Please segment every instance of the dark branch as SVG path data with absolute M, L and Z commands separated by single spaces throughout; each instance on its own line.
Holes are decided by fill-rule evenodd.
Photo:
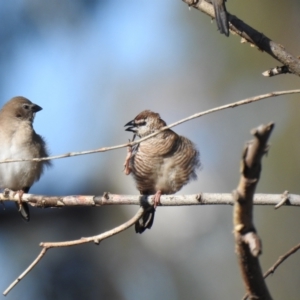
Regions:
M 268 300 L 272 299 L 264 280 L 258 257 L 262 250 L 261 246 L 261 242 L 256 232 L 252 217 L 253 213 L 253 200 L 255 189 L 260 177 L 261 167 L 261 160 L 263 156 L 268 150 L 267 142 L 275 124 L 271 123 L 267 125 L 262 125 L 250 132 L 254 135 L 254 139 L 247 144 L 243 153 L 241 165 L 241 175 L 239 184 L 237 188 L 233 193 L 233 197 L 235 201 L 234 206 L 234 225 L 235 247 L 245 287 L 250 299 L 264 299 Z
M 266 52 L 289 69 L 287 71 L 296 75 L 300 76 L 300 59 L 287 52 L 283 46 L 274 42 L 269 38 L 263 34 L 251 27 L 235 16 L 228 13 L 228 18 L 231 31 L 242 37 L 243 41 L 248 42 L 254 45 L 262 51 Z M 205 1 L 198 1 L 195 5 L 193 0 L 181 0 L 191 6 L 192 6 L 208 15 L 213 18 L 215 18 L 213 6 Z

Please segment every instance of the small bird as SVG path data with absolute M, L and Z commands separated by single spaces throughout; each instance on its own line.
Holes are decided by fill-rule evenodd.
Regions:
M 150 195 L 155 194 L 154 199 L 154 206 L 147 209 L 142 218 L 134 224 L 136 233 L 143 233 L 147 228 L 150 229 L 153 223 L 156 206 L 160 204 L 160 196 L 163 194 L 172 194 L 178 191 L 191 180 L 197 178 L 196 171 L 200 166 L 200 162 L 199 153 L 194 144 L 188 139 L 175 133 L 172 129 L 168 129 L 128 149 L 128 153 L 124 165 L 125 169 L 124 171 L 126 175 L 132 173 L 138 189 L 142 195 Z M 135 119 L 125 124 L 126 130 L 134 133 L 133 140 L 137 136 L 141 138 L 156 132 L 167 124 L 162 120 L 159 114 L 149 110 L 145 110 L 136 116 Z
M 207 2 L 211 2 L 213 4 L 217 26 L 221 34 L 226 34 L 224 35 L 229 36 L 229 24 L 228 20 L 226 7 L 225 4 L 226 0 L 210 0 Z
M 34 131 L 33 124 L 35 113 L 43 109 L 22 96 L 18 96 L 13 98 L 4 105 L 0 111 L 0 139 L 1 143 L 0 152 L 0 160 L 11 159 L 26 159 L 47 157 L 48 155 L 44 139 Z M 7 188 L 19 193 L 19 203 L 16 203 L 23 218 L 28 222 L 30 218 L 28 204 L 22 201 L 22 197 L 23 193 L 27 193 L 35 181 L 38 181 L 45 168 L 51 165 L 50 161 L 44 161 L 38 162 L 27 161 L 21 162 L 4 163 L 0 164 L 0 188 Z

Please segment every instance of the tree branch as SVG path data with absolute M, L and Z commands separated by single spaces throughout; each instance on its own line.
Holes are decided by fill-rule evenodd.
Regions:
M 4 297 L 25 277 L 41 260 L 45 255 L 47 251 L 51 248 L 66 247 L 92 242 L 98 245 L 102 241 L 127 229 L 133 225 L 137 221 L 141 218 L 144 212 L 144 208 L 140 208 L 136 214 L 129 220 L 121 225 L 103 233 L 95 236 L 89 237 L 84 237 L 80 239 L 76 240 L 61 242 L 43 242 L 39 244 L 43 248 L 37 257 L 19 277 L 11 284 L 9 286 L 3 293 Z
M 286 253 L 278 258 L 278 259 L 272 267 L 264 274 L 264 278 L 267 278 L 269 275 L 274 273 L 275 271 L 279 266 L 282 263 L 290 256 L 296 252 L 300 249 L 300 243 L 292 248 Z
M 192 120 L 203 116 L 209 114 L 226 109 L 248 104 L 262 100 L 268 98 L 290 94 L 300 93 L 300 88 L 295 90 L 281 91 L 273 92 L 248 98 L 235 102 L 204 111 L 205 112 L 200 112 L 180 120 L 162 128 L 158 131 L 143 138 L 138 140 L 115 146 L 109 147 L 103 147 L 98 149 L 79 152 L 71 152 L 60 155 L 46 157 L 42 158 L 24 159 L 8 159 L 0 161 L 0 164 L 3 163 L 19 162 L 28 161 L 44 161 L 72 157 L 97 153 L 109 151 L 118 149 L 128 147 L 135 145 L 152 137 L 158 134 L 163 131 Z
M 105 192 L 102 196 L 98 195 L 81 195 L 59 196 L 50 196 L 30 194 L 23 194 L 22 201 L 27 203 L 34 207 L 41 208 L 56 208 L 78 206 L 93 206 L 116 205 L 140 205 L 144 202 L 148 202 L 149 205 L 153 205 L 153 199 L 154 195 L 145 196 L 137 195 L 129 195 L 113 194 Z M 203 205 L 233 205 L 234 203 L 231 193 L 198 193 L 200 194 L 184 195 L 162 195 L 161 197 L 160 206 L 180 206 Z M 285 193 L 281 194 L 255 194 L 253 202 L 254 205 L 274 205 L 276 209 L 278 204 L 286 206 L 300 206 L 300 195 L 293 194 L 289 194 L 287 200 L 282 201 L 285 196 Z M 0 202 L 10 201 L 19 202 L 19 196 L 13 191 L 6 189 L 4 193 L 0 193 Z
M 296 252 L 300 249 L 300 243 L 292 248 L 286 253 L 278 258 L 278 259 L 274 264 L 264 275 L 264 279 L 266 279 L 269 275 L 274 273 L 275 271 L 279 266 L 282 263 L 290 256 Z M 245 294 L 242 300 L 247 300 L 248 298 L 248 294 Z
M 233 197 L 235 201 L 234 206 L 234 225 L 235 247 L 246 290 L 249 295 L 250 299 L 272 299 L 264 280 L 258 258 L 261 252 L 261 242 L 256 232 L 253 222 L 253 198 L 256 186 L 260 177 L 262 156 L 268 151 L 268 147 L 267 142 L 275 124 L 271 123 L 267 125 L 262 125 L 250 132 L 255 136 L 253 140 L 247 144 L 244 150 L 241 165 L 241 172 L 240 181 L 237 188 L 233 193 Z
M 264 51 L 283 64 L 283 65 L 288 67 L 290 73 L 300 76 L 300 60 L 285 50 L 283 46 L 274 42 L 263 34 L 259 32 L 242 21 L 235 16 L 227 12 L 230 28 L 230 30 L 240 36 L 242 39 L 257 47 L 262 51 Z M 212 5 L 205 1 L 185 0 L 181 0 L 190 6 L 194 7 L 199 10 L 203 12 L 209 16 L 215 18 L 213 7 Z

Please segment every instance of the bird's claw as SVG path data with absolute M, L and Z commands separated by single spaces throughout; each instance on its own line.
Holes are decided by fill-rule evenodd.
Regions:
M 18 211 L 20 212 L 22 208 L 22 197 L 24 193 L 22 190 L 21 190 L 14 192 L 13 196 L 15 196 L 17 193 L 19 197 L 18 196 L 18 201 L 16 202 L 18 206 Z
M 158 190 L 154 196 L 154 208 L 155 210 L 157 206 L 161 204 L 160 201 L 161 194 L 162 194 L 160 190 L 159 191 Z

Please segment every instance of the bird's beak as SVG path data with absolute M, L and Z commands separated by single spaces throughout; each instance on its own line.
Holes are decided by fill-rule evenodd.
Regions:
M 33 103 L 32 104 L 31 109 L 33 113 L 32 112 L 32 116 L 31 120 L 33 123 L 35 118 L 36 112 L 38 112 L 42 110 L 42 107 L 39 106 Z
M 42 110 L 42 107 L 39 106 L 35 104 L 33 104 L 32 107 L 32 111 L 35 113 Z
M 124 127 L 129 127 L 124 130 L 126 131 L 130 131 L 134 133 L 138 132 L 137 131 L 137 129 L 136 129 L 134 120 L 131 121 L 124 125 Z
M 124 125 L 124 127 L 128 126 L 129 127 L 124 130 L 126 131 L 130 131 L 134 133 L 133 138 L 131 142 L 133 142 L 135 140 L 137 131 L 137 128 L 136 128 L 134 120 L 131 121 Z

